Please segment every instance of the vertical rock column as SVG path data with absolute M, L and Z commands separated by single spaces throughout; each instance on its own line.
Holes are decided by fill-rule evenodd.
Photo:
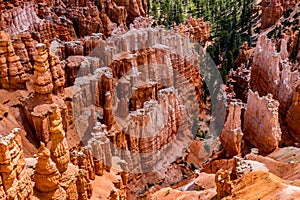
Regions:
M 51 158 L 56 164 L 57 168 L 61 174 L 67 170 L 69 162 L 70 162 L 70 156 L 67 142 L 65 138 L 65 131 L 63 130 L 61 114 L 58 107 L 56 107 L 52 115 L 52 119 L 50 131 L 50 138 L 52 143 L 51 148 Z
M 3 89 L 9 89 L 9 81 L 8 66 L 6 62 L 7 58 L 6 60 L 7 49 L 8 41 L 7 39 L 1 39 L 0 44 L 0 87 Z
M 62 119 L 60 111 L 58 107 L 56 107 L 53 112 L 51 117 L 52 119 L 50 131 L 50 138 L 52 143 L 50 153 L 51 151 L 51 158 L 56 164 L 56 166 L 61 175 L 60 184 L 67 194 L 67 198 L 70 200 L 74 200 L 78 199 L 77 187 L 76 184 L 78 174 L 78 170 L 76 169 L 74 165 L 70 164 L 70 154 L 67 142 L 65 138 L 65 131 L 63 130 Z
M 106 127 L 99 123 L 96 123 L 96 125 L 93 129 L 95 133 L 92 133 L 93 138 L 88 141 L 88 143 L 91 148 L 92 153 L 94 161 L 95 169 L 95 173 L 100 176 L 104 174 L 104 170 L 110 171 L 110 169 L 112 165 L 112 154 L 110 146 L 110 142 L 106 135 L 107 134 L 108 134 L 105 130 Z
M 45 103 L 51 103 L 53 102 L 52 95 L 53 88 L 52 77 L 48 60 L 48 55 L 47 51 L 46 46 L 45 44 L 37 44 L 38 54 L 35 60 L 34 68 L 34 72 L 33 87 L 35 93 L 34 94 L 36 99 L 44 102 Z
M 37 41 L 36 41 L 32 39 L 30 34 L 22 33 L 24 34 L 19 34 L 20 38 L 21 36 L 22 41 L 25 45 L 29 58 L 30 63 L 33 65 L 35 61 L 34 58 L 38 53 L 36 49 Z
M 25 165 L 25 161 L 21 141 L 21 137 L 18 129 L 14 129 L 11 134 L 5 137 L 0 137 L 0 199 L 18 199 L 23 200 L 30 199 L 33 193 L 33 189 L 30 177 L 27 171 Z
M 41 199 L 58 200 L 65 200 L 67 196 L 66 197 L 66 193 L 62 187 L 60 187 L 59 182 L 61 176 L 57 168 L 56 169 L 56 165 L 50 158 L 50 152 L 45 146 L 42 142 L 41 145 L 37 153 L 38 157 L 38 162 L 36 165 L 33 179 L 35 183 L 36 195 L 34 195 Z
M 242 106 L 243 106 L 241 102 L 231 102 L 228 107 L 228 114 L 226 122 L 222 131 L 222 133 L 220 137 L 220 140 L 225 150 L 226 156 L 227 157 L 231 157 L 236 156 L 241 154 L 241 143 L 243 135 L 241 128 L 241 114 Z
M 23 66 L 25 71 L 27 72 L 31 72 L 33 68 L 30 62 L 29 61 L 29 56 L 26 48 L 24 43 L 22 41 L 20 37 L 16 36 L 14 39 L 13 45 L 16 55 L 20 57 L 20 61 Z
M 259 152 L 265 153 L 269 153 L 277 148 L 281 139 L 281 131 L 280 127 L 278 114 L 279 102 L 273 99 L 272 95 L 270 94 L 261 98 L 257 92 L 253 93 L 251 89 L 248 94 L 248 102 L 244 117 L 244 139 L 255 147 L 259 149 Z
M 300 142 L 300 81 L 299 81 L 295 84 L 294 88 L 293 101 L 291 106 L 288 111 L 287 116 L 287 121 L 289 128 L 289 130 L 291 134 L 297 142 Z
M 15 52 L 8 35 L 5 32 L 1 31 L 0 33 L 0 37 L 1 41 L 0 46 L 1 51 L 0 52 L 0 64 L 4 67 L 1 69 L 1 73 L 0 75 L 2 88 L 7 89 L 11 89 L 15 90 L 20 89 L 26 89 L 26 83 L 28 80 L 27 75 L 26 75 L 23 67 L 20 61 L 20 59 L 15 53 Z
M 103 121 L 105 125 L 106 125 L 108 130 L 110 130 L 115 122 L 114 116 L 112 108 L 112 97 L 110 92 L 107 92 L 105 95 L 105 101 L 104 108 Z
M 59 59 L 54 55 L 50 52 L 50 44 L 47 42 L 46 41 L 47 51 L 49 56 L 48 60 L 49 60 L 50 67 L 52 75 L 54 87 L 53 90 L 54 94 L 55 94 L 62 97 L 64 96 L 65 76 L 65 73 L 63 69 Z

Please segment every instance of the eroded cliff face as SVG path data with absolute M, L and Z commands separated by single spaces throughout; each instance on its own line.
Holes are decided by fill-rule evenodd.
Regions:
M 56 38 L 66 41 L 71 41 L 76 38 L 80 38 L 91 35 L 94 33 L 101 33 L 107 36 L 111 36 L 113 30 L 119 27 L 125 31 L 127 30 L 130 24 L 134 21 L 136 17 L 145 17 L 147 8 L 145 0 L 129 1 L 81 1 L 79 2 L 66 0 L 68 1 L 56 1 L 52 2 L 36 1 L 1 2 L 1 8 L 2 12 L 0 18 L 1 18 L 2 30 L 7 32 L 12 36 L 19 33 L 29 32 L 36 41 L 43 42 L 47 40 L 51 41 Z
M 109 140 L 112 155 L 119 157 L 123 166 L 122 182 L 127 188 L 127 198 L 135 198 L 137 192 L 144 189 L 134 186 L 136 181 L 141 185 L 146 185 L 148 180 L 154 183 L 167 177 L 165 168 L 170 167 L 170 170 L 181 175 L 180 169 L 173 169 L 170 160 L 176 160 L 177 157 L 181 157 L 181 152 L 176 151 L 184 142 L 188 142 L 189 129 L 192 120 L 188 120 L 184 103 L 198 102 L 198 104 L 192 103 L 190 109 L 199 113 L 203 106 L 202 97 L 202 83 L 197 68 L 193 65 L 194 61 L 189 50 L 182 48 L 180 53 L 175 42 L 181 43 L 184 39 L 181 35 L 170 35 L 170 40 L 164 41 L 160 39 L 160 35 L 170 34 L 163 29 L 159 30 L 148 28 L 139 30 L 133 29 L 119 37 L 113 37 L 108 41 L 99 45 L 90 55 L 96 55 L 101 61 L 96 58 L 85 58 L 78 56 L 70 58 L 68 65 L 76 71 L 81 65 L 76 81 L 69 84 L 74 85 L 73 111 L 76 116 L 75 120 L 79 125 L 82 138 L 88 144 L 87 148 L 97 153 L 97 159 L 93 159 L 93 165 L 99 168 L 95 170 L 99 174 L 103 174 L 106 164 L 109 170 L 111 164 L 108 147 L 97 145 L 96 137 L 103 138 L 101 143 Z M 96 116 L 100 116 L 103 127 L 101 132 L 92 134 L 94 139 L 89 140 L 91 131 L 95 130 L 93 124 L 96 120 Z M 108 64 L 109 67 L 95 68 L 92 62 Z M 135 44 L 131 41 L 151 37 L 151 39 Z M 94 111 L 85 111 L 92 105 L 96 106 Z M 105 52 L 99 50 L 111 47 L 111 51 Z M 147 172 L 141 177 L 134 173 Z M 179 142 L 176 138 L 178 133 L 182 138 Z M 164 45 L 158 45 L 157 42 L 165 42 Z M 193 99 L 186 94 L 193 93 Z M 189 59 L 184 59 L 181 54 L 185 55 Z M 170 50 L 164 46 L 169 44 Z M 172 180 L 167 178 L 166 183 Z M 156 169 L 159 162 L 161 166 Z M 173 84 L 177 90 L 171 87 Z M 178 93 L 182 94 L 179 99 Z M 84 112 L 88 115 L 79 114 Z
M 51 114 L 56 106 L 60 108 L 63 118 L 63 126 L 64 130 L 67 130 L 67 108 L 65 103 L 61 97 L 63 97 L 64 93 L 65 78 L 63 69 L 59 61 L 49 50 L 49 44 L 37 44 L 38 55 L 35 57 L 34 68 L 33 83 L 32 87 L 34 92 L 32 96 L 27 97 L 22 100 L 22 106 L 29 123 L 34 127 L 36 135 L 39 141 L 46 143 L 48 143 L 50 138 Z
M 23 199 L 23 200 L 32 198 L 33 192 L 33 188 L 29 174 L 25 166 L 25 159 L 23 153 L 23 148 L 21 142 L 21 138 L 19 134 L 19 129 L 14 129 L 11 134 L 10 134 L 5 137 L 1 137 L 0 141 L 1 157 L 0 155 L 1 163 L 1 167 L 0 171 L 1 179 L 0 191 L 1 199 Z
M 6 7 L 2 1 L 1 3 L 1 24 L 2 24 L 1 28 L 2 30 L 7 32 L 12 36 L 15 34 L 21 33 L 25 31 L 28 31 L 33 24 L 38 23 L 40 22 L 40 18 L 37 15 L 35 11 L 34 4 L 33 4 L 29 2 L 24 2 L 23 9 L 20 5 L 15 7 L 11 4 L 6 3 Z
M 298 195 L 298 189 L 284 182 L 280 178 L 295 181 L 298 177 L 297 172 L 299 165 L 294 159 L 297 149 L 279 149 L 280 143 L 289 132 L 292 136 L 291 143 L 298 142 L 299 88 L 299 73 L 298 66 L 289 61 L 299 41 L 292 27 L 282 31 L 284 39 L 270 40 L 264 35 L 259 37 L 255 50 L 245 43 L 230 75 L 233 86 L 223 87 L 228 106 L 228 114 L 220 139 L 222 146 L 213 149 L 213 156 L 208 155 L 206 140 L 198 138 L 188 148 L 192 137 L 193 117 L 199 117 L 205 106 L 203 98 L 203 84 L 200 76 L 198 55 L 189 48 L 189 39 L 208 45 L 210 28 L 203 20 L 189 18 L 184 25 L 174 26 L 174 31 L 168 32 L 161 28 L 150 28 L 153 20 L 145 18 L 146 4 L 144 0 L 126 1 L 81 1 L 69 0 L 50 2 L 39 0 L 34 3 L 13 1 L 1 2 L 2 13 L 0 21 L 4 31 L 0 32 L 0 66 L 1 94 L 12 93 L 23 100 L 3 100 L 5 106 L 0 105 L 0 120 L 18 116 L 17 108 L 25 113 L 20 115 L 31 140 L 43 141 L 37 153 L 38 159 L 28 160 L 37 163 L 26 169 L 17 132 L 0 139 L 5 165 L 15 165 L 1 172 L 0 196 L 10 198 L 27 199 L 33 195 L 35 199 L 87 199 L 102 196 L 108 199 L 134 199 L 138 196 L 156 199 L 194 198 L 211 199 L 216 197 L 239 198 L 258 196 L 269 198 L 282 198 L 286 192 L 292 190 L 291 196 Z M 283 12 L 294 6 L 296 2 L 263 1 L 263 26 L 271 26 L 277 22 Z M 209 175 L 202 172 L 195 181 L 194 164 L 187 164 L 186 157 L 197 162 L 204 172 L 213 173 Z M 79 135 L 75 147 L 69 150 L 71 137 Z M 249 152 L 251 147 L 257 147 L 244 158 L 238 158 Z M 26 170 L 33 173 L 32 181 Z M 286 176 L 281 169 L 288 169 Z M 188 191 L 196 188 L 204 191 Z M 269 157 L 259 156 L 270 153 Z M 182 152 L 184 144 L 187 150 Z
M 288 138 L 287 134 L 289 131 L 287 130 L 289 125 L 286 122 L 286 114 L 292 104 L 293 92 L 294 85 L 299 78 L 299 72 L 296 67 L 297 65 L 290 62 L 288 58 L 287 43 L 284 38 L 281 41 L 281 45 L 280 52 L 277 52 L 275 45 L 272 41 L 265 36 L 260 36 L 254 55 L 253 62 L 251 67 L 250 86 L 253 91 L 257 91 L 260 96 L 265 96 L 268 94 L 272 94 L 274 99 L 280 103 L 279 108 L 279 117 L 281 128 L 284 132 L 283 137 L 283 141 Z M 263 77 L 265 78 L 258 78 Z
M 24 66 L 22 64 L 18 55 L 17 57 L 14 47 L 9 38 L 8 34 L 2 31 L 0 33 L 1 42 L 0 46 L 1 50 L 0 58 L 1 64 L 1 79 L 0 77 L 1 84 L 1 88 L 9 90 L 27 89 L 26 88 L 26 83 L 28 80 L 28 78 L 25 72 Z
M 262 0 L 262 15 L 261 28 L 267 28 L 273 25 L 282 17 L 283 13 L 295 7 L 295 5 L 300 1 L 298 0 L 285 1 L 283 0 Z
M 203 19 L 199 18 L 200 19 L 194 19 L 190 17 L 186 20 L 185 24 L 181 25 L 178 26 L 178 31 L 183 34 L 189 33 L 191 35 L 191 39 L 198 41 L 203 45 L 205 45 L 205 42 L 209 40 L 210 36 L 210 26 L 206 23 L 205 23 Z
M 221 136 L 220 135 L 220 140 L 225 150 L 226 156 L 227 157 L 231 157 L 241 155 L 241 143 L 243 135 L 242 131 L 241 122 L 241 113 L 243 105 L 241 102 L 235 101 L 233 101 L 229 104 L 228 109 L 228 114 L 227 119 L 224 125 Z
M 260 97 L 258 93 L 255 93 L 250 90 L 248 94 L 247 108 L 246 109 L 244 119 L 244 139 L 255 147 L 259 149 L 259 152 L 264 153 L 269 153 L 275 150 L 278 146 L 281 139 L 281 131 L 279 121 L 278 110 L 279 106 L 279 102 L 273 99 L 271 94 L 263 97 Z
M 300 84 L 299 80 L 295 83 L 294 87 L 292 104 L 289 109 L 287 113 L 286 119 L 289 129 L 290 134 L 292 135 L 296 142 L 298 142 L 300 141 L 299 134 L 299 121 L 300 123 L 299 114 L 300 110 L 299 105 L 299 90 Z

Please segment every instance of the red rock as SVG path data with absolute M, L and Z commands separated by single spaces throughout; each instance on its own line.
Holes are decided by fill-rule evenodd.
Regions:
M 179 25 L 178 27 L 178 31 L 184 35 L 185 34 L 188 32 L 190 35 L 192 40 L 199 41 L 204 45 L 209 39 L 210 37 L 210 26 L 204 22 L 204 20 L 200 18 L 198 19 L 194 19 L 190 17 L 186 20 L 186 21 L 184 25 Z
M 34 23 L 32 27 L 33 27 L 32 36 L 33 39 L 36 40 L 41 43 L 44 42 L 45 42 L 45 40 L 51 41 L 55 38 L 58 38 L 58 34 L 57 33 L 53 23 L 49 22 L 44 19 L 37 23 Z
M 255 147 L 258 148 L 260 153 L 270 153 L 275 150 L 278 146 L 281 139 L 281 131 L 279 121 L 278 110 L 279 106 L 279 102 L 273 99 L 271 95 L 260 97 L 257 92 L 255 94 L 250 90 L 248 94 L 248 100 L 247 106 L 244 117 L 244 127 L 243 131 L 244 135 L 244 139 Z
M 258 196 L 265 199 L 279 199 L 283 198 L 291 200 L 299 197 L 299 188 L 294 186 L 290 185 L 283 180 L 271 173 L 259 171 L 247 174 L 241 178 L 233 182 L 233 186 L 232 195 L 228 196 L 227 199 L 231 199 L 235 198 L 245 200 L 253 198 Z M 286 192 L 289 194 L 287 198 Z
M 36 46 L 38 43 L 37 41 L 33 40 L 30 34 L 20 34 L 17 36 L 21 37 L 22 41 L 25 45 L 27 52 L 28 52 L 29 60 L 31 63 L 32 66 L 34 63 L 34 59 L 37 55 L 38 54 L 37 51 Z
M 279 0 L 271 0 L 270 4 L 264 9 L 263 10 L 262 18 L 261 23 L 261 28 L 267 28 L 275 24 L 275 22 L 279 19 L 280 19 L 283 14 L 284 9 L 283 8 L 280 3 Z
M 0 172 L 1 176 L 0 193 L 2 199 L 30 199 L 33 193 L 33 189 L 30 177 L 28 172 L 25 167 L 25 161 L 23 153 L 23 148 L 21 142 L 21 137 L 19 134 L 19 129 L 14 129 L 11 134 L 5 137 L 1 136 L 0 141 L 0 147 L 1 151 L 0 156 L 0 161 L 1 165 Z
M 220 137 L 220 140 L 225 151 L 226 157 L 231 157 L 239 155 L 240 157 L 241 153 L 241 143 L 243 135 L 241 128 L 241 114 L 242 106 L 243 106 L 241 102 L 231 102 L 228 107 L 228 114 L 227 119 L 226 121 Z
M 217 188 L 217 194 L 218 198 L 222 199 L 223 198 L 232 195 L 233 185 L 233 184 L 230 178 L 230 173 L 226 170 L 220 170 L 216 173 L 215 178 L 215 180 Z
M 299 119 L 300 113 L 300 103 L 299 105 L 300 97 L 300 83 L 299 81 L 295 84 L 294 88 L 292 104 L 287 113 L 287 115 L 286 117 L 289 129 L 290 134 L 292 135 L 296 142 L 300 142 L 300 136 L 299 138 L 300 130 L 300 126 L 299 128 L 300 122 L 300 117 Z
M 35 168 L 34 177 L 35 187 L 36 191 L 35 192 L 35 196 L 39 198 L 50 199 L 57 200 L 66 199 L 66 193 L 62 187 L 60 187 L 59 182 L 61 176 L 55 164 L 50 158 L 50 152 L 45 146 L 42 142 L 37 154 L 38 156 L 38 161 Z
M 13 7 L 13 9 L 9 9 L 5 12 L 1 12 L 0 17 L 2 26 L 4 31 L 5 31 L 12 35 L 24 32 L 25 31 L 29 30 L 31 25 L 40 21 L 34 9 L 34 4 L 30 2 L 26 2 L 25 1 L 23 9 L 21 6 Z
M 120 6 L 124 6 L 127 12 L 128 16 L 126 20 L 127 24 L 128 25 L 132 23 L 136 17 L 143 16 L 147 15 L 146 14 L 146 2 L 143 0 L 134 0 L 132 1 L 128 0 L 118 0 L 117 4 Z
M 20 37 L 15 37 L 14 40 L 13 45 L 16 55 L 20 57 L 20 61 L 23 66 L 25 71 L 27 72 L 31 72 L 33 68 L 30 62 L 28 53 L 25 45 L 22 41 Z
M 66 171 L 68 167 L 70 160 L 70 155 L 69 153 L 67 141 L 65 139 L 65 130 L 64 132 L 62 121 L 61 114 L 58 107 L 55 107 L 53 113 L 51 117 L 51 124 L 50 133 L 51 147 L 50 151 L 51 153 L 51 160 L 54 161 L 59 172 L 62 173 Z
M 26 89 L 26 83 L 28 80 L 28 78 L 26 74 L 23 66 L 20 61 L 20 57 L 16 56 L 14 48 L 8 36 L 5 32 L 1 31 L 0 34 L 0 39 L 1 37 L 2 41 L 0 44 L 0 49 L 1 53 L 0 62 L 2 66 L 0 77 L 0 81 L 2 86 L 2 88 L 7 89 L 17 90 L 18 89 Z

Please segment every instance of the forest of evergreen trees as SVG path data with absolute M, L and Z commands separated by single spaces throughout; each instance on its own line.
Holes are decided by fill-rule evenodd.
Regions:
M 219 64 L 219 54 L 224 58 L 224 63 L 221 71 L 224 76 L 232 68 L 234 59 L 238 56 L 241 44 L 246 40 L 251 45 L 252 15 L 253 0 L 238 0 L 240 1 L 232 0 L 147 0 L 148 8 L 148 14 L 154 17 L 155 21 L 154 25 L 163 25 L 167 28 L 171 28 L 174 22 L 178 23 L 183 23 L 188 16 L 192 16 L 194 18 L 202 18 L 211 25 L 211 38 L 215 41 L 214 45 L 209 47 L 208 51 L 216 64 Z

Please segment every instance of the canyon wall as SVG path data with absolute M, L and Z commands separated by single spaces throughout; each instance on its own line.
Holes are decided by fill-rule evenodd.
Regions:
M 275 24 L 275 22 L 281 18 L 284 12 L 288 11 L 290 9 L 295 7 L 295 5 L 300 1 L 298 0 L 293 0 L 289 1 L 281 0 L 262 0 L 262 10 L 261 28 L 267 28 Z

